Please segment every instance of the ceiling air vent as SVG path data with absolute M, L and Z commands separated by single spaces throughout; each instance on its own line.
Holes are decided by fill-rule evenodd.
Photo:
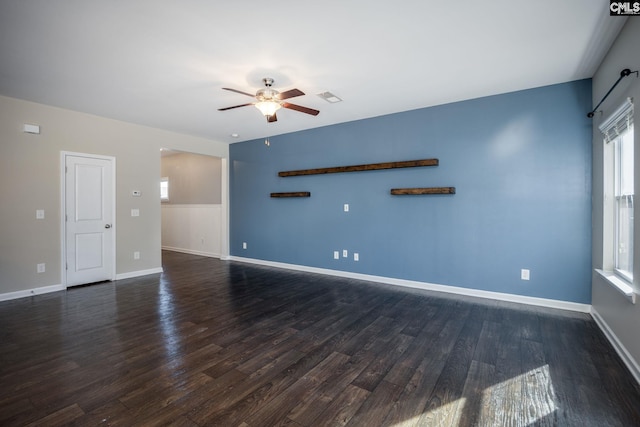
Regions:
M 335 103 L 340 102 L 343 100 L 332 93 L 327 91 L 317 94 L 320 98 L 321 98 L 325 100 L 330 103 Z

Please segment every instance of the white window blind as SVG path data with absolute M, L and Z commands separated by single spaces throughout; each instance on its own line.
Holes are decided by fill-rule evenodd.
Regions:
M 603 133 L 605 142 L 608 143 L 614 140 L 633 125 L 633 99 L 628 97 L 624 104 L 619 108 L 606 120 L 599 126 L 600 131 Z

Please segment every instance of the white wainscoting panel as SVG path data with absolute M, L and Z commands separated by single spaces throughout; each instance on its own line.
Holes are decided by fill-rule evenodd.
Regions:
M 218 204 L 176 205 L 162 204 L 162 249 L 219 258 L 221 254 L 222 205 Z

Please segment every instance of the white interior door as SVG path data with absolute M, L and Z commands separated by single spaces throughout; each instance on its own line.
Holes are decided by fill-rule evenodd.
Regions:
M 65 226 L 66 286 L 72 286 L 114 279 L 115 234 L 114 219 L 114 187 L 113 183 L 114 171 L 114 160 L 109 158 L 98 158 L 70 155 L 65 155 Z

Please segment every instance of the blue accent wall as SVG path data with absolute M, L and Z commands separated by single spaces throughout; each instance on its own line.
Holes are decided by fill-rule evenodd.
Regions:
M 271 137 L 267 147 L 262 139 L 230 145 L 230 255 L 257 259 L 475 289 L 590 304 L 591 298 L 591 122 L 585 115 L 591 108 L 591 79 L 561 84 L 460 102 Z M 277 176 L 279 171 L 417 159 L 438 157 L 440 166 L 282 178 Z M 390 196 L 390 188 L 454 186 L 456 195 Z M 274 199 L 270 192 L 311 191 L 311 198 Z M 530 281 L 520 280 L 520 269 L 530 269 Z M 333 260 L 333 251 L 340 251 L 340 260 Z M 359 252 L 360 260 L 354 262 L 352 252 Z M 342 249 L 349 250 L 349 258 L 342 258 Z M 350 204 L 350 212 L 343 212 L 344 203 Z M 327 103 L 325 109 L 338 108 Z

